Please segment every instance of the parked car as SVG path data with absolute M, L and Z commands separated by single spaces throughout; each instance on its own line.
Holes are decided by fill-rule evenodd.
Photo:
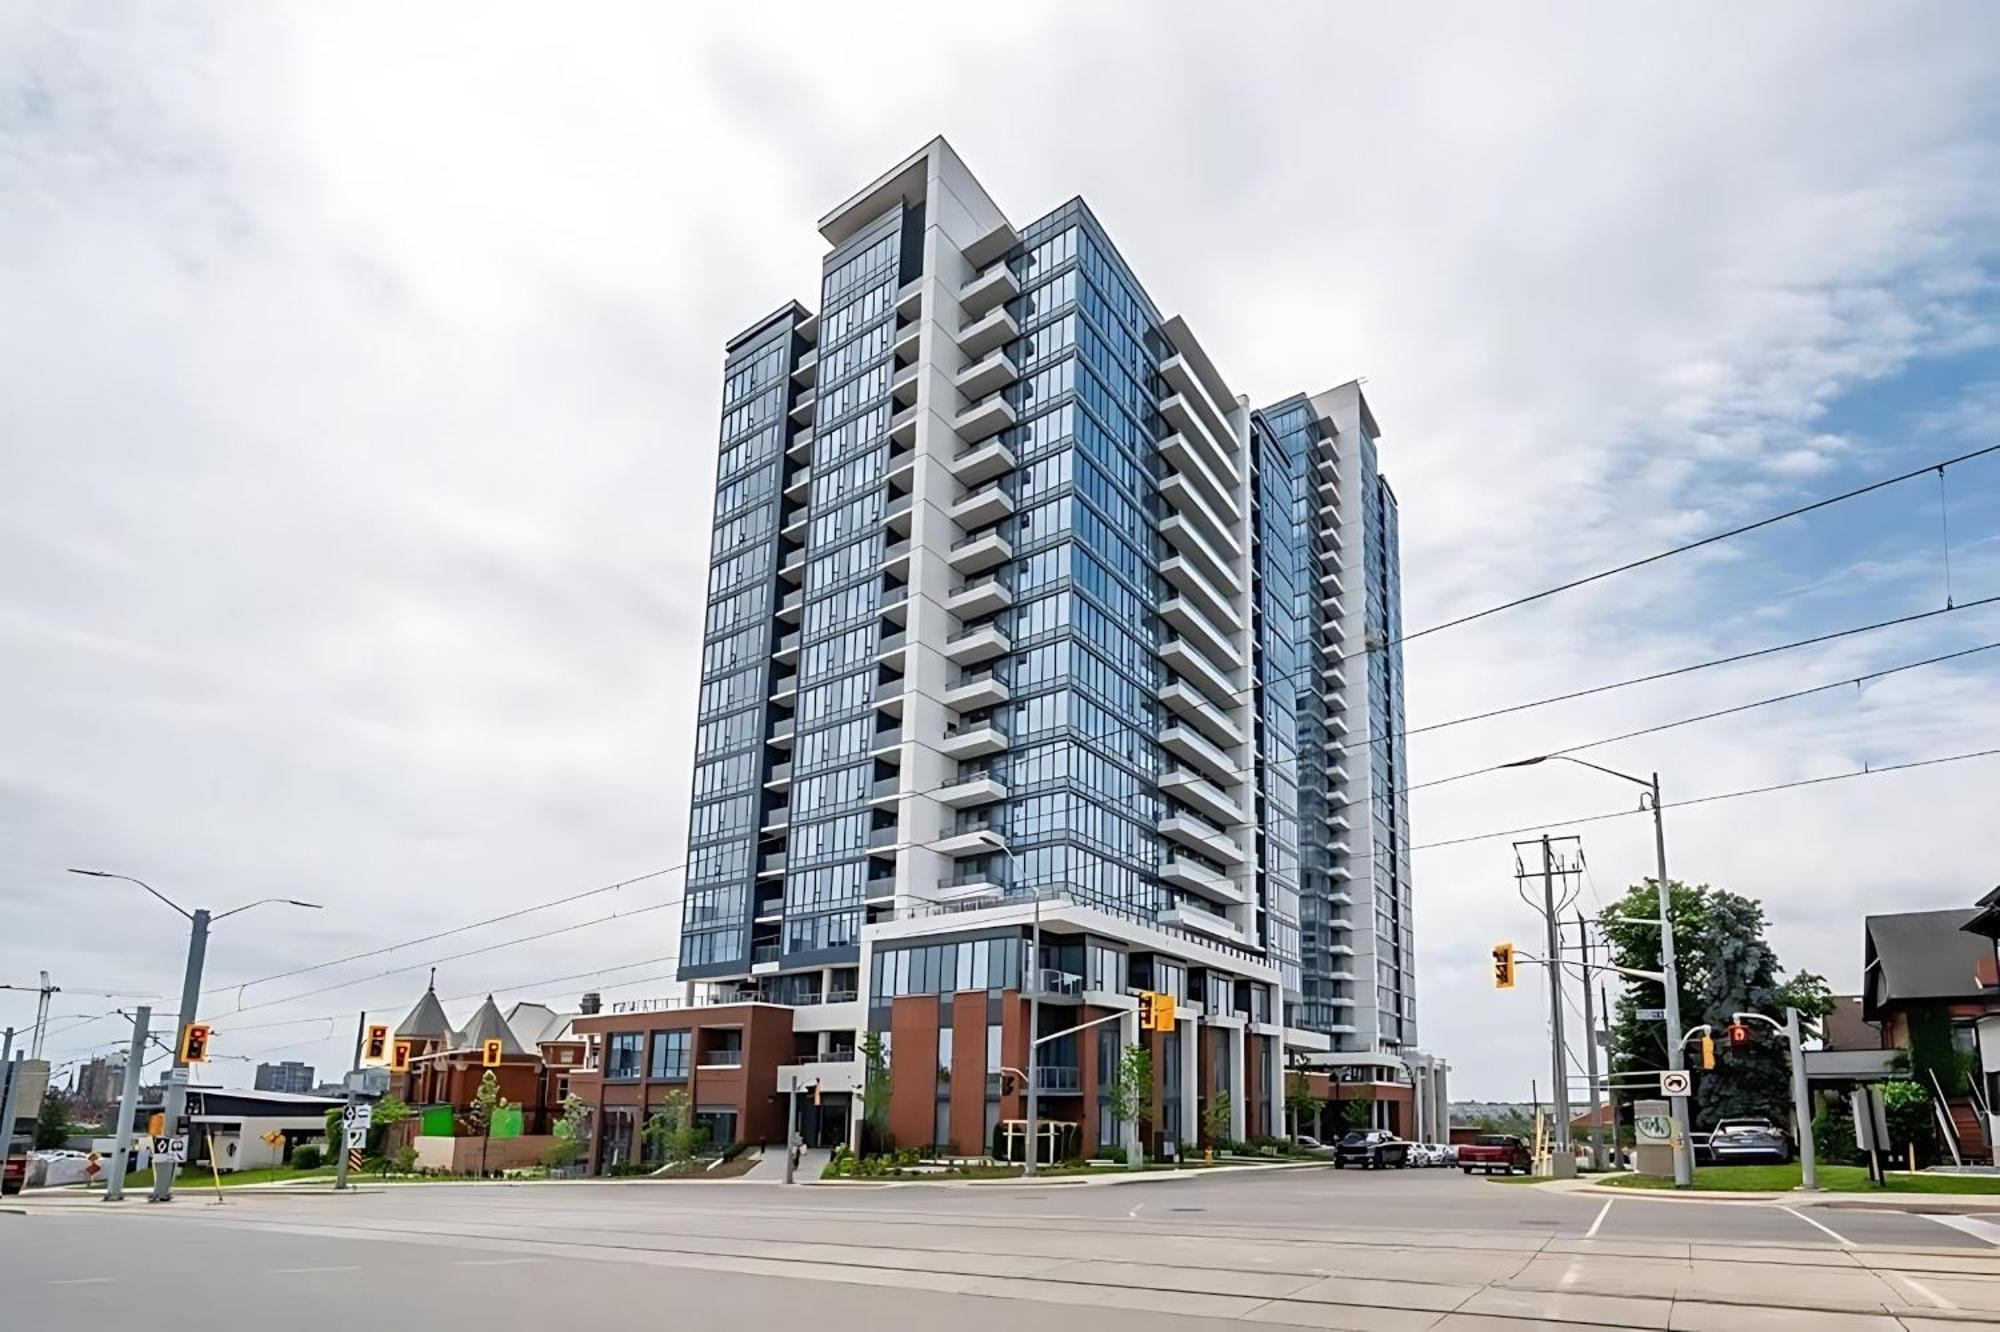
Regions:
M 1457 1156 L 1455 1148 L 1451 1144 L 1425 1143 L 1420 1145 L 1421 1160 L 1417 1163 L 1427 1167 L 1448 1167 L 1456 1164 Z
M 1791 1161 L 1792 1149 L 1789 1135 L 1767 1119 L 1726 1119 L 1718 1122 L 1710 1137 L 1708 1154 L 1716 1164 L 1769 1163 L 1783 1164 Z
M 1388 1130 L 1350 1130 L 1335 1148 L 1335 1166 L 1341 1169 L 1351 1164 L 1361 1168 L 1403 1168 L 1409 1164 L 1412 1144 L 1401 1140 Z
M 0 1195 L 10 1195 L 22 1192 L 27 1178 L 28 1156 L 24 1153 L 10 1153 L 5 1156 L 4 1167 L 0 1169 Z
M 1295 1146 L 1308 1150 L 1323 1150 L 1323 1144 L 1314 1136 L 1307 1134 L 1295 1134 L 1292 1140 Z
M 1532 1154 L 1525 1140 L 1518 1135 L 1484 1134 L 1471 1144 L 1460 1145 L 1457 1149 L 1457 1164 L 1468 1175 L 1478 1170 L 1490 1175 L 1496 1171 L 1506 1174 L 1532 1172 Z

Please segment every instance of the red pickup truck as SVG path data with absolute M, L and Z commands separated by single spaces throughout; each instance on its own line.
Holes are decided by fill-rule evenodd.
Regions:
M 1532 1157 L 1529 1147 L 1521 1137 L 1513 1135 L 1487 1134 L 1479 1137 L 1474 1143 L 1461 1145 L 1458 1149 L 1457 1162 L 1467 1175 L 1477 1169 L 1489 1174 L 1496 1172 L 1511 1174 L 1517 1171 L 1526 1175 L 1532 1168 Z

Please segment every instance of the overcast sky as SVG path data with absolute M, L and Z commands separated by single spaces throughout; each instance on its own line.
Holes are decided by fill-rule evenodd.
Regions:
M 325 903 L 318 913 L 268 905 L 217 926 L 208 962 L 219 1076 L 245 1083 L 257 1058 L 344 1064 L 357 1009 L 400 1018 L 432 960 L 575 924 L 565 935 L 442 962 L 438 989 L 460 1020 L 484 992 L 552 1001 L 665 992 L 678 874 L 307 976 L 286 972 L 678 864 L 682 854 L 722 341 L 787 298 L 813 303 L 822 212 L 941 131 L 1018 224 L 1084 194 L 1164 311 L 1185 314 L 1236 389 L 1259 403 L 1365 376 L 1401 508 L 1406 619 L 1412 630 L 1753 516 L 2000 440 L 2000 13 L 1984 5 L 1530 6 L 1021 5 L 952 18 L 950 6 L 732 6 L 713 24 L 678 6 L 20 4 L 0 12 L 0 982 L 178 995 L 182 921 L 134 887 L 63 873 L 100 865 L 217 911 L 275 893 Z M 1948 593 L 1936 478 L 1408 646 L 1411 725 L 1942 605 Z M 2000 880 L 1993 758 L 1669 811 L 1673 872 L 1762 898 L 1784 963 L 1858 983 L 1863 912 L 1965 905 Z M 1664 774 L 1669 801 L 2000 746 L 2000 651 L 1594 751 L 1593 761 Z M 1506 837 L 1416 853 L 1422 1039 L 1454 1063 L 1453 1095 L 1519 1099 L 1548 1079 L 1542 992 L 1486 990 L 1486 947 L 1532 934 Z M 2000 614 L 1977 608 L 1824 647 L 1413 738 L 1417 781 L 2000 639 Z M 1632 791 L 1582 770 L 1547 767 L 1431 788 L 1411 800 L 1419 844 L 1629 808 Z M 2000 594 L 2000 459 L 1947 474 L 1951 587 L 1959 602 Z M 1586 910 L 1651 868 L 1644 822 L 1585 824 Z M 111 999 L 63 993 L 49 1051 L 60 1063 L 121 1043 Z M 33 996 L 0 994 L 0 1021 L 31 1020 Z

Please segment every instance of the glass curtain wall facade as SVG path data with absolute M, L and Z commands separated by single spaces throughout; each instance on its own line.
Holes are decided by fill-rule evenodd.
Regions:
M 1294 445 L 1295 417 L 1310 426 L 1312 415 L 1301 406 L 1285 417 L 1251 416 L 1253 484 L 1253 562 L 1252 585 L 1258 893 L 1265 947 L 1279 967 L 1287 1018 L 1291 1025 L 1309 997 L 1302 965 L 1302 876 L 1301 701 L 1308 701 L 1306 643 L 1310 627 L 1305 615 L 1307 491 L 1304 456 Z
M 1409 1046 L 1417 1044 L 1413 926 L 1401 638 L 1400 565 L 1397 501 L 1378 465 L 1377 446 L 1365 422 L 1355 432 L 1360 460 L 1366 631 L 1369 642 L 1387 645 L 1366 653 L 1371 793 L 1365 837 L 1369 838 L 1376 951 L 1376 1007 L 1383 1040 Z

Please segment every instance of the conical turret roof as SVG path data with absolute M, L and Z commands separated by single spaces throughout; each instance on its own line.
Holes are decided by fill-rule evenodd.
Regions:
M 448 1042 L 453 1034 L 452 1027 L 435 993 L 433 972 L 431 985 L 395 1031 L 398 1038 L 430 1038 Z
M 527 1053 L 502 1015 L 490 993 L 454 1044 L 459 1049 L 482 1049 L 487 1039 L 501 1040 L 503 1056 L 523 1056 Z

